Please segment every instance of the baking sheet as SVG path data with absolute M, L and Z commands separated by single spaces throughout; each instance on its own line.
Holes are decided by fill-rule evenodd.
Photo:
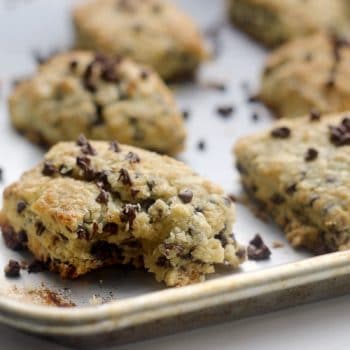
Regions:
M 194 17 L 206 35 L 209 44 L 217 50 L 213 59 L 202 67 L 199 77 L 199 83 L 179 85 L 173 87 L 179 106 L 190 113 L 186 123 L 189 135 L 186 151 L 179 158 L 188 164 L 202 175 L 222 185 L 228 193 L 240 194 L 239 176 L 233 165 L 231 150 L 235 140 L 242 136 L 264 128 L 272 123 L 273 119 L 261 105 L 247 102 L 248 97 L 256 91 L 266 53 L 264 49 L 230 26 L 226 19 L 224 1 L 196 0 L 188 1 L 178 0 L 177 3 Z M 6 97 L 10 90 L 14 80 L 30 74 L 36 69 L 36 55 L 46 56 L 55 51 L 65 50 L 71 46 L 73 37 L 70 16 L 70 8 L 78 1 L 66 0 L 21 0 L 1 0 L 0 5 L 0 78 L 1 82 L 0 123 L 0 166 L 3 170 L 3 179 L 0 190 L 19 177 L 21 173 L 35 165 L 41 158 L 43 154 L 42 150 L 26 141 L 10 127 L 6 106 Z M 89 306 L 93 298 L 106 302 L 143 294 L 164 289 L 162 285 L 155 282 L 153 276 L 141 271 L 130 271 L 123 268 L 114 267 L 92 273 L 76 281 L 62 281 L 56 276 L 50 273 L 29 274 L 23 270 L 19 280 L 9 280 L 0 272 L 0 293 L 16 298 L 30 301 L 36 290 L 47 289 L 58 293 L 78 306 Z M 234 233 L 239 241 L 246 244 L 256 233 L 260 233 L 272 251 L 271 260 L 260 262 L 247 261 L 237 273 L 225 270 L 209 278 L 213 279 L 230 274 L 240 274 L 300 260 L 308 256 L 305 252 L 297 252 L 288 246 L 280 230 L 271 223 L 267 223 L 255 217 L 250 210 L 237 203 L 237 221 L 234 227 Z M 18 254 L 8 250 L 0 241 L 0 271 L 5 265 L 10 258 L 31 260 L 29 255 Z M 234 112 L 230 118 L 220 117 L 216 111 L 219 106 L 234 106 Z M 219 91 L 209 86 L 217 83 L 224 83 L 226 91 Z M 283 247 L 273 248 L 274 241 L 284 242 Z M 198 146 L 199 141 L 204 141 L 206 149 L 200 150 Z M 258 114 L 258 120 L 253 120 L 253 114 Z

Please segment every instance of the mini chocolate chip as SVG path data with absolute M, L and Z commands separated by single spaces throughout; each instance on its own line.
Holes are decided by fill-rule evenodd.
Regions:
M 275 138 L 280 138 L 282 139 L 290 137 L 291 132 L 289 128 L 287 127 L 280 127 L 273 129 L 271 132 L 271 136 Z
M 217 108 L 217 112 L 221 117 L 226 118 L 230 117 L 232 114 L 234 110 L 234 107 L 232 106 L 221 106 Z
M 45 176 L 50 176 L 54 175 L 57 171 L 57 170 L 53 164 L 47 161 L 45 161 L 43 166 L 42 173 Z
M 184 110 L 183 109 L 182 114 L 184 120 L 188 120 L 190 116 L 190 111 L 188 110 Z
M 82 225 L 78 225 L 77 231 L 76 231 L 78 239 L 89 240 L 89 236 L 90 237 L 88 229 L 84 226 Z
M 316 160 L 318 156 L 318 152 L 317 150 L 313 148 L 309 148 L 306 153 L 305 156 L 305 161 L 310 162 L 315 160 L 315 158 Z
M 137 211 L 139 211 L 139 205 L 127 204 L 123 207 L 120 217 L 120 218 L 123 223 L 127 223 L 129 224 L 129 228 L 132 229 L 134 220 L 136 219 Z
M 96 199 L 96 202 L 102 204 L 106 204 L 108 203 L 109 193 L 102 189 Z
M 144 69 L 142 70 L 141 70 L 140 74 L 140 78 L 143 80 L 149 79 L 148 78 L 150 74 L 150 72 Z
M 228 240 L 223 231 L 221 232 L 219 232 L 216 236 L 215 234 L 214 238 L 219 240 L 224 248 L 228 243 Z
M 118 233 L 118 228 L 119 230 L 118 224 L 114 223 L 106 223 L 103 228 L 103 232 L 106 233 L 111 234 L 113 235 Z
M 127 160 L 131 163 L 136 163 L 140 162 L 140 158 L 136 153 L 132 152 L 128 152 L 127 156 L 126 154 L 125 160 Z
M 320 121 L 321 117 L 320 111 L 319 113 L 317 110 L 311 110 L 310 115 L 309 117 L 311 122 Z
M 72 60 L 71 62 L 70 60 L 69 67 L 71 71 L 75 71 L 78 65 L 78 62 L 76 60 Z
M 42 222 L 38 221 L 35 223 L 36 233 L 39 237 L 40 236 L 43 234 L 46 229 Z
M 26 202 L 21 200 L 21 202 L 20 200 L 17 204 L 17 213 L 20 214 L 25 210 L 27 205 Z
M 28 273 L 37 273 L 42 272 L 48 269 L 48 267 L 47 263 L 39 261 L 40 260 L 33 260 L 28 266 Z
M 290 195 L 294 194 L 297 190 L 297 184 L 295 183 L 291 185 L 286 188 L 286 192 L 289 196 Z
M 193 197 L 193 192 L 191 190 L 187 189 L 186 189 L 179 192 L 178 196 L 184 204 L 190 203 L 192 201 Z
M 256 234 L 254 238 L 250 241 L 247 249 L 248 257 L 251 260 L 256 260 L 256 261 L 269 259 L 271 254 L 271 253 L 270 249 L 266 246 L 261 237 L 259 234 Z
M 277 193 L 275 193 L 271 198 L 271 200 L 274 204 L 279 205 L 284 203 L 285 202 L 285 198 L 281 195 Z
M 129 174 L 127 170 L 123 168 L 122 167 L 119 171 L 119 176 L 118 181 L 120 181 L 125 185 L 131 186 L 132 185 L 132 181 Z
M 253 121 L 256 122 L 259 120 L 259 115 L 257 113 L 253 113 L 252 116 L 251 115 Z
M 204 140 L 199 140 L 197 144 L 197 146 L 198 150 L 203 151 L 206 149 L 206 144 Z
M 123 250 L 115 244 L 99 240 L 101 241 L 97 241 L 91 246 L 90 253 L 90 254 L 99 260 L 103 261 L 108 260 L 114 260 L 122 258 L 122 256 Z
M 9 278 L 16 278 L 20 276 L 20 265 L 16 260 L 12 260 L 12 258 L 5 267 L 4 270 L 5 276 Z
M 163 255 L 161 256 L 157 259 L 156 264 L 157 266 L 167 268 L 171 267 L 171 264 L 169 260 Z
M 109 150 L 111 150 L 117 153 L 119 153 L 121 151 L 119 145 L 116 141 L 111 141 L 109 148 Z

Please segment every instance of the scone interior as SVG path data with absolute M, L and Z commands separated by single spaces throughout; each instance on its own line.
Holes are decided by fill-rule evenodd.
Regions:
M 1 218 L 1 224 L 6 241 L 20 240 L 41 261 L 65 278 L 75 278 L 99 267 L 115 264 L 130 264 L 136 267 L 143 267 L 155 274 L 157 281 L 164 281 L 167 286 L 179 286 L 201 281 L 210 273 L 215 272 L 215 264 L 224 264 L 236 268 L 244 259 L 245 253 L 232 236 L 232 227 L 234 220 L 234 207 L 220 187 L 200 177 L 184 164 L 168 157 L 128 146 L 98 141 L 89 143 L 81 137 L 77 143 L 60 143 L 52 148 L 38 166 L 23 175 L 19 181 L 9 186 L 4 193 L 4 202 Z
M 349 32 L 350 7 L 346 0 L 310 0 L 306 1 L 300 0 L 229 0 L 229 8 L 232 21 L 245 31 L 269 47 L 277 46 L 291 39 L 322 31 L 326 31 L 342 35 Z
M 73 17 L 76 31 L 76 47 L 84 49 L 95 50 L 108 54 L 126 55 L 138 61 L 151 66 L 166 80 L 178 80 L 192 76 L 198 66 L 207 56 L 204 41 L 192 19 L 170 2 L 165 0 L 94 0 L 76 7 L 73 13 Z
M 293 120 L 287 120 L 277 123 L 272 129 L 265 132 L 242 138 L 235 147 L 235 154 L 243 185 L 249 194 L 263 210 L 271 214 L 277 223 L 282 226 L 290 242 L 296 247 L 303 247 L 318 253 L 350 249 L 350 218 L 349 214 L 350 204 L 349 190 L 350 186 L 350 141 L 349 137 L 350 125 L 350 119 L 347 114 L 323 116 L 313 115 Z
M 282 46 L 276 50 L 268 57 L 263 76 L 259 95 L 262 101 L 268 106 L 280 117 L 297 117 L 302 116 L 313 110 L 323 113 L 341 112 L 350 108 L 350 92 L 349 88 L 350 74 L 348 63 L 350 56 L 350 42 L 341 38 L 321 33 L 303 38 L 296 39 Z
M 129 59 L 112 57 L 81 51 L 76 51 L 57 55 L 41 66 L 33 77 L 18 84 L 9 98 L 9 108 L 11 120 L 14 127 L 34 142 L 50 146 L 61 141 L 74 141 L 82 132 L 89 138 L 97 140 L 113 140 L 170 155 L 174 155 L 183 150 L 186 136 L 183 118 L 170 91 L 152 69 L 137 64 Z

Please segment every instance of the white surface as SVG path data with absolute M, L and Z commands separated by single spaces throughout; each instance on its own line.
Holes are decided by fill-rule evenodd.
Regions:
M 350 320 L 349 308 L 350 296 L 340 298 L 286 310 L 267 315 L 210 327 L 144 342 L 118 347 L 119 350 L 155 350 L 159 349 L 168 350 L 254 350 L 294 350 L 298 349 L 323 350 L 348 350 L 350 346 L 349 326 Z M 16 331 L 0 326 L 0 350 L 26 350 L 30 349 L 41 350 L 64 350 L 66 347 L 56 346 L 48 342 L 36 339 L 30 336 L 20 334 Z M 110 349 L 118 349 L 115 347 Z

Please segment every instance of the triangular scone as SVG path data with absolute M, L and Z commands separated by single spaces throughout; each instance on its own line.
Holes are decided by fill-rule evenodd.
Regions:
M 206 53 L 203 40 L 197 28 L 191 19 L 174 5 L 165 0 L 93 0 L 76 8 L 73 14 L 76 31 L 76 44 L 78 48 L 89 49 L 108 54 L 119 55 L 126 55 L 138 61 L 151 66 L 165 79 L 172 79 L 185 78 L 192 75 L 202 60 L 206 57 Z
M 183 118 L 175 102 L 171 92 L 165 85 L 156 73 L 149 69 L 135 63 L 128 59 L 117 59 L 89 52 L 78 51 L 58 55 L 39 67 L 38 71 L 33 78 L 20 82 L 16 87 L 9 99 L 9 109 L 13 126 L 32 140 L 48 145 L 52 145 L 60 141 L 74 141 L 82 132 L 90 139 L 107 140 L 114 140 L 163 153 L 173 155 L 183 150 L 186 134 Z
M 12 247 L 14 241 L 21 241 L 39 259 L 66 278 L 73 278 L 100 267 L 113 264 L 131 264 L 137 267 L 144 267 L 155 274 L 156 279 L 172 286 L 184 285 L 203 280 L 206 274 L 214 272 L 216 264 L 225 264 L 236 268 L 244 259 L 245 254 L 232 235 L 232 225 L 234 221 L 234 208 L 232 203 L 224 194 L 220 187 L 200 177 L 184 164 L 171 158 L 128 146 L 104 142 L 88 142 L 81 136 L 77 143 L 59 143 L 46 154 L 45 160 L 32 170 L 24 174 L 19 181 L 5 189 L 1 223 L 5 239 Z

